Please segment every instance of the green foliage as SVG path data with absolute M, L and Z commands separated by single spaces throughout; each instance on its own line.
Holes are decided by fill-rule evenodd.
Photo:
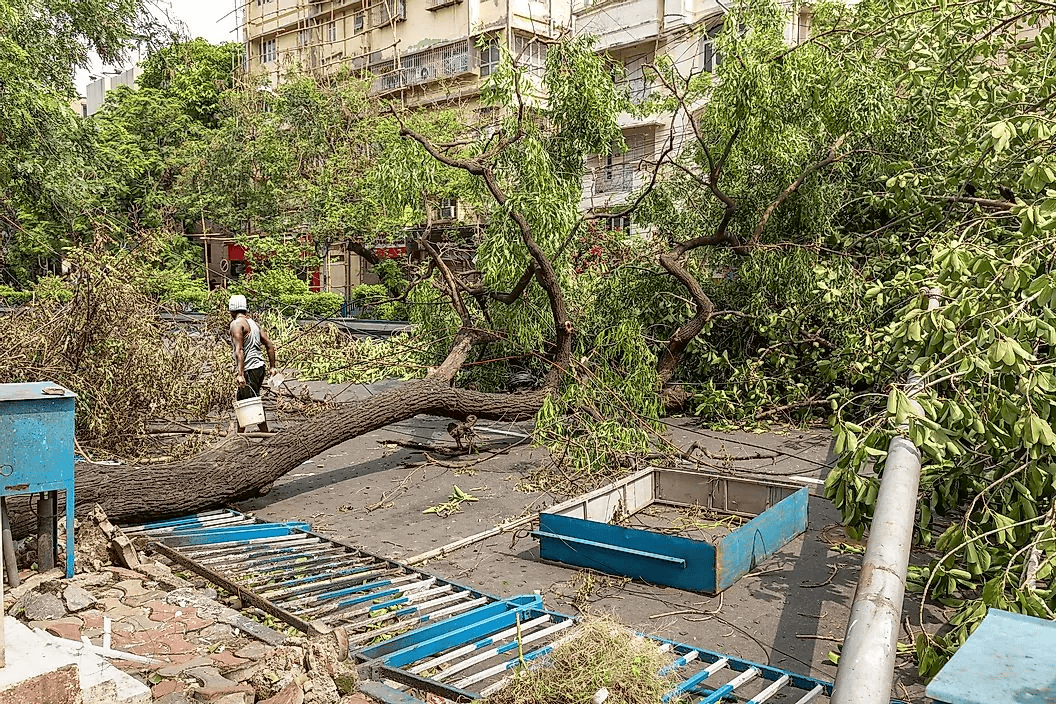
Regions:
M 930 139 L 917 150 L 889 160 L 886 183 L 867 195 L 874 207 L 891 212 L 899 241 L 868 296 L 895 316 L 874 338 L 875 365 L 884 367 L 893 380 L 908 372 L 913 378 L 835 408 L 837 463 L 825 488 L 855 532 L 868 526 L 879 481 L 869 469 L 882 476 L 887 446 L 892 436 L 905 435 L 920 449 L 923 461 L 917 539 L 939 556 L 912 575 L 914 586 L 953 610 L 952 630 L 938 637 L 922 633 L 915 642 L 921 674 L 932 677 L 981 620 L 989 606 L 1052 619 L 1056 613 L 1056 597 L 1051 576 L 1056 557 L 1056 436 L 1051 405 L 1056 321 L 1052 304 L 1056 243 L 1056 175 L 1050 100 L 1055 81 L 1046 67 L 1056 51 L 1056 31 L 1049 25 L 1031 35 L 1001 30 L 1013 25 L 1036 26 L 1046 10 L 1031 2 L 1002 3 L 985 1 L 957 6 L 936 6 L 891 18 L 882 7 L 862 5 L 857 25 L 876 34 L 876 42 L 901 47 L 897 57 L 880 52 L 875 64 L 895 75 L 910 67 L 901 90 L 916 124 Z M 924 27 L 937 32 L 927 44 L 919 40 Z
M 160 417 L 200 417 L 229 403 L 233 382 L 226 345 L 172 334 L 156 323 L 157 307 L 142 292 L 142 280 L 152 277 L 150 263 L 135 253 L 108 250 L 96 243 L 92 248 L 69 251 L 70 279 L 42 278 L 35 288 L 32 302 L 0 318 L 0 352 L 8 362 L 0 375 L 2 383 L 52 380 L 77 392 L 76 427 L 78 441 L 84 446 L 127 457 L 143 449 L 148 423 Z
M 291 271 L 281 267 L 275 267 L 256 272 L 246 281 L 233 282 L 223 294 L 243 293 L 249 300 L 251 307 L 278 311 L 285 315 L 297 318 L 322 318 L 331 317 L 339 313 L 344 300 L 339 294 L 314 292 L 310 291 L 308 284 Z
M 280 357 L 284 359 L 283 363 L 298 368 L 303 379 L 322 379 L 335 384 L 355 383 L 365 384 L 393 378 L 406 380 L 423 376 L 425 369 L 423 350 L 418 347 L 421 342 L 418 337 L 399 335 L 380 341 L 356 339 L 338 332 L 335 328 L 328 327 L 313 341 L 302 335 L 290 336 L 289 342 L 281 338 L 277 343 Z
M 5 285 L 0 285 L 0 301 L 7 305 L 17 305 L 28 302 L 32 297 L 32 293 L 28 291 L 20 291 Z
M 199 37 L 190 41 L 173 44 L 151 53 L 142 64 L 142 73 L 137 80 L 140 89 L 159 91 L 177 101 L 181 110 L 193 120 L 206 126 L 215 126 L 221 118 L 221 94 L 231 88 L 233 71 L 243 52 L 242 44 L 235 42 L 227 42 L 216 46 Z
M 57 260 L 57 249 L 67 242 L 70 225 L 82 207 L 89 184 L 78 178 L 91 148 L 69 104 L 77 94 L 73 85 L 73 71 L 88 64 L 89 51 L 94 51 L 107 63 L 120 63 L 135 37 L 149 41 L 155 33 L 152 20 L 139 0 L 0 0 L 0 124 L 4 132 L 0 144 L 0 215 L 13 236 L 5 236 L 0 251 L 0 267 L 6 270 L 6 278 L 26 284 L 43 272 L 42 262 Z
M 363 309 L 357 317 L 379 320 L 407 320 L 407 305 L 398 301 L 393 301 L 388 288 L 384 285 L 377 285 L 361 284 L 351 289 L 350 300 L 351 305 Z

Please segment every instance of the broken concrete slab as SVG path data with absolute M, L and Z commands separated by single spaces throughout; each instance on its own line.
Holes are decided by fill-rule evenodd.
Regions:
M 27 594 L 36 590 L 41 584 L 52 581 L 64 578 L 66 572 L 61 568 L 55 568 L 45 572 L 35 573 L 20 582 L 19 586 L 5 590 L 5 603 L 12 603 L 20 599 Z
M 93 595 L 81 587 L 74 584 L 69 584 L 62 593 L 65 600 L 67 610 L 74 613 L 85 610 L 94 605 L 97 601 Z
M 79 674 L 76 664 L 67 664 L 52 671 L 24 678 L 16 682 L 6 683 L 0 674 L 0 704 L 25 704 L 31 702 L 47 702 L 51 704 L 81 704 Z M 10 666 L 3 669 L 10 671 Z
M 286 635 L 248 618 L 236 611 L 223 605 L 193 589 L 185 588 L 171 591 L 166 598 L 167 603 L 182 607 L 193 606 L 203 618 L 214 619 L 231 626 L 255 638 L 271 645 L 280 645 L 286 641 Z
M 217 702 L 222 698 L 232 695 L 242 695 L 247 704 L 251 704 L 255 698 L 255 692 L 252 686 L 230 680 L 220 674 L 219 670 L 211 665 L 185 669 L 184 674 L 194 677 L 202 683 L 201 687 L 194 690 L 193 694 L 196 699 L 206 702 Z
M 299 682 L 295 681 L 289 684 L 277 694 L 258 703 L 259 704 L 303 704 L 304 698 L 304 694 L 303 689 Z
M 150 688 L 122 672 L 98 655 L 85 649 L 83 644 L 55 637 L 43 632 L 30 629 L 12 617 L 5 617 L 5 639 L 7 643 L 7 666 L 0 671 L 0 691 L 8 689 L 16 683 L 73 665 L 78 673 L 79 689 L 83 704 L 149 704 L 151 697 Z M 22 701 L 54 701 L 45 698 Z
M 26 595 L 22 602 L 25 619 L 32 621 L 48 621 L 62 618 L 66 613 L 66 608 L 62 601 L 57 595 L 46 592 L 33 592 Z

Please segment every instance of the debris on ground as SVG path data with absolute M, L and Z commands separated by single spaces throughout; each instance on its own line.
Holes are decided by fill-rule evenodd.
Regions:
M 659 673 L 676 658 L 669 653 L 661 652 L 656 643 L 605 617 L 594 616 L 586 618 L 546 657 L 533 662 L 531 667 L 523 667 L 500 689 L 486 699 L 487 704 L 579 704 L 602 701 L 608 704 L 656 704 L 672 687 L 675 681 L 669 676 L 663 677 Z
M 354 663 L 347 658 L 347 642 L 334 633 L 305 638 L 292 629 L 283 633 L 223 604 L 217 591 L 196 576 L 173 572 L 169 565 L 136 552 L 136 547 L 99 510 L 75 522 L 77 574 L 69 580 L 61 568 L 43 573 L 23 572 L 21 586 L 4 591 L 4 614 L 18 618 L 27 626 L 95 649 L 121 670 L 149 686 L 155 702 L 179 704 L 208 702 L 214 704 L 350 704 L 371 701 L 356 693 L 358 684 Z M 114 562 L 137 565 L 133 569 Z

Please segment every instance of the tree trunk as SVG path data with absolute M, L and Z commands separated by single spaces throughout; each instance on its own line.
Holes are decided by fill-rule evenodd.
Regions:
M 432 378 L 409 382 L 354 403 L 346 404 L 302 421 L 257 444 L 236 435 L 221 446 L 182 461 L 165 464 L 136 466 L 78 463 L 76 470 L 76 502 L 78 514 L 99 503 L 113 522 L 134 522 L 162 519 L 206 510 L 252 495 L 302 463 L 343 442 L 394 423 L 424 414 L 463 419 L 470 414 L 482 419 L 512 421 L 533 418 L 550 392 L 547 388 L 525 393 L 483 393 L 451 387 L 443 378 Z M 28 497 L 13 497 L 7 502 L 15 537 L 29 535 L 35 528 L 35 518 L 30 509 Z

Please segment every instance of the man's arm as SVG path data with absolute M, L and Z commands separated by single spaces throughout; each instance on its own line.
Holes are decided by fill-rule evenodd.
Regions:
M 260 339 L 267 351 L 269 361 L 269 365 L 271 374 L 277 373 L 276 352 L 275 347 L 266 332 L 261 327 L 260 334 Z
M 244 339 L 245 331 L 241 320 L 232 323 L 231 328 L 232 337 L 236 362 L 236 373 L 239 386 L 245 386 L 245 371 L 244 364 L 245 360 Z

